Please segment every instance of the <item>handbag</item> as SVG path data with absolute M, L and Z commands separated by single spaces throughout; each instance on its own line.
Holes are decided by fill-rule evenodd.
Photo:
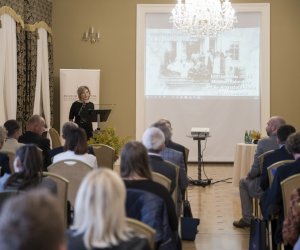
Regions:
M 268 249 L 267 244 L 267 235 L 266 222 L 267 221 L 256 218 L 251 220 L 250 230 L 249 249 L 250 250 L 266 250 Z

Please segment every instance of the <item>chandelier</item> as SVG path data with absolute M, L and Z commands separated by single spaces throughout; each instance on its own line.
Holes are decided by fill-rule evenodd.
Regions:
M 185 0 L 183 4 L 182 0 L 177 0 L 177 4 L 172 11 L 171 15 L 170 20 L 177 29 L 193 36 L 215 36 L 224 31 L 232 29 L 235 22 L 237 22 L 234 9 L 233 9 L 229 0 Z

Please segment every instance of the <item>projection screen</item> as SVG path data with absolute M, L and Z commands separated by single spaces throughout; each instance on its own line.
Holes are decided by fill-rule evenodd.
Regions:
M 236 143 L 243 141 L 245 130 L 259 130 L 264 132 L 266 122 L 270 116 L 269 41 L 269 4 L 234 4 L 238 21 L 233 30 L 227 31 L 216 37 L 192 37 L 173 28 L 169 20 L 171 11 L 174 5 L 143 5 L 137 5 L 137 14 L 136 103 L 136 137 L 139 141 L 144 130 L 160 118 L 165 118 L 171 121 L 173 129 L 173 140 L 185 146 L 190 149 L 189 161 L 197 161 L 197 142 L 192 140 L 189 136 L 192 127 L 210 128 L 210 136 L 202 144 L 204 161 L 217 162 L 228 162 L 233 161 Z

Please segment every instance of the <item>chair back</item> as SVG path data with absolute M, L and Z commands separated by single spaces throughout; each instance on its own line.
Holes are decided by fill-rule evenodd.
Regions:
M 189 149 L 185 147 L 185 152 L 186 160 L 185 158 L 186 163 L 185 161 L 187 167 L 188 162 L 189 150 Z
M 258 160 L 260 173 L 262 173 L 263 164 L 264 158 L 266 155 L 274 151 L 275 150 L 271 150 L 267 151 L 263 153 L 258 156 Z
M 295 160 L 284 160 L 282 161 L 276 162 L 271 165 L 267 168 L 268 177 L 269 181 L 269 186 L 271 186 L 274 179 L 274 176 L 273 171 L 277 169 L 279 167 L 288 163 L 290 163 L 294 161 Z
M 74 206 L 75 201 L 77 192 L 80 185 L 83 179 L 89 172 L 93 170 L 93 168 L 85 163 L 81 161 L 72 159 L 68 160 L 63 160 L 55 163 L 49 166 L 48 169 L 49 172 L 52 173 L 59 175 L 63 177 L 69 181 L 67 196 L 72 206 Z
M 62 145 L 60 136 L 58 132 L 55 128 L 51 128 L 49 129 L 49 133 L 52 143 L 52 148 L 54 148 L 61 147 Z
M 10 191 L 4 191 L 0 192 L 0 212 L 4 204 L 8 199 L 13 197 L 23 192 L 16 190 L 12 190 Z
M 173 166 L 176 172 L 176 185 L 174 190 L 172 194 L 172 198 L 174 202 L 176 211 L 178 216 L 180 216 L 181 210 L 181 203 L 179 201 L 179 192 L 181 192 L 179 185 L 178 179 L 179 181 L 179 175 L 180 167 L 173 163 L 169 161 L 164 161 L 166 162 Z
M 147 239 L 151 250 L 154 250 L 155 248 L 155 235 L 156 231 L 151 227 L 144 223 L 135 219 L 130 218 L 126 218 L 126 222 L 129 227 L 133 229 L 134 232 L 138 235 L 140 235 L 146 237 Z
M 67 228 L 67 205 L 68 189 L 69 181 L 65 178 L 57 174 L 56 174 L 49 172 L 43 172 L 43 177 L 49 178 L 53 180 L 56 183 L 57 187 L 57 195 L 59 206 L 60 207 L 62 212 L 63 212 L 63 216 L 65 225 Z
M 111 169 L 113 169 L 113 167 L 115 160 L 115 150 L 111 147 L 107 145 L 103 144 L 91 144 L 91 145 L 93 148 L 95 155 L 97 159 L 98 166 L 103 167 L 107 167 Z
M 300 187 L 300 174 L 296 174 L 287 178 L 281 182 L 281 187 L 283 203 L 284 211 L 284 217 L 286 218 L 288 211 L 289 207 L 289 203 L 291 195 L 293 190 Z
M 171 180 L 165 176 L 157 172 L 152 172 L 153 181 L 160 183 L 162 185 L 170 192 L 171 188 Z
M 7 155 L 9 159 L 9 169 L 10 167 L 11 174 L 15 173 L 13 165 L 14 160 L 15 156 L 15 153 L 8 151 L 1 151 L 1 153 L 3 153 Z

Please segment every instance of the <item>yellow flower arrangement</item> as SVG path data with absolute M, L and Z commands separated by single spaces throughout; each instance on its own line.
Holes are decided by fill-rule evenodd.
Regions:
M 116 130 L 115 129 L 111 127 L 108 127 L 98 132 L 94 132 L 93 136 L 88 140 L 88 144 L 104 144 L 109 146 L 115 149 L 116 155 L 118 157 L 122 148 L 130 139 L 130 137 L 121 138 L 121 137 L 116 134 Z
M 261 133 L 258 131 L 252 130 L 251 132 L 250 130 L 250 135 L 252 140 L 257 140 L 261 139 Z

